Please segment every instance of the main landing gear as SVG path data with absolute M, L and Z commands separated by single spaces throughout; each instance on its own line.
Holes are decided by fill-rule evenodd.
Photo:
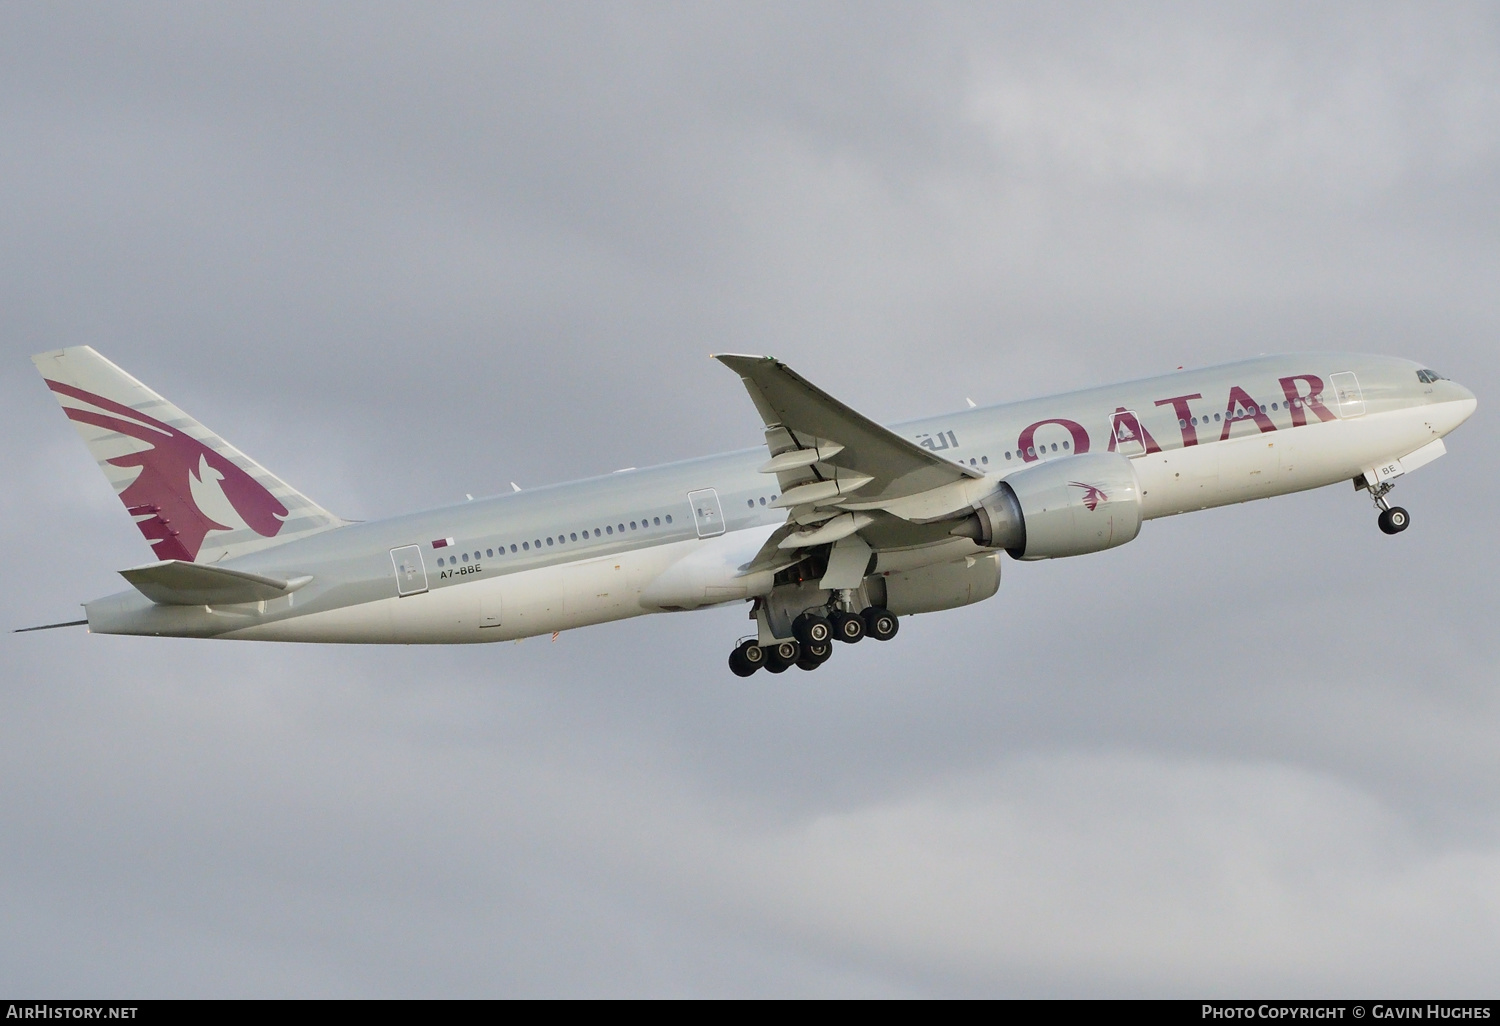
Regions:
M 1394 487 L 1389 481 L 1368 487 L 1375 504 L 1380 510 L 1377 523 L 1381 531 L 1388 535 L 1394 535 L 1406 530 L 1409 525 L 1409 514 L 1403 507 L 1389 505 L 1385 497 Z
M 794 638 L 762 647 L 755 638 L 741 642 L 729 656 L 729 667 L 737 676 L 748 677 L 762 667 L 773 673 L 780 673 L 793 666 L 810 671 L 819 667 L 831 657 L 834 639 L 851 645 L 868 636 L 881 641 L 891 640 L 899 629 L 899 619 L 884 608 L 871 606 L 858 614 L 836 609 L 828 618 L 813 612 L 803 613 L 792 622 Z

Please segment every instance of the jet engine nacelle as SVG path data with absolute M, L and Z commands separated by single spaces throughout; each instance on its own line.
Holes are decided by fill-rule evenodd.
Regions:
M 1001 575 L 999 553 L 994 553 L 872 577 L 867 585 L 873 601 L 899 616 L 945 610 L 981 601 L 991 597 L 998 591 Z
M 1141 522 L 1141 499 L 1139 481 L 1129 459 L 1115 452 L 1075 455 L 1047 461 L 1009 475 L 997 489 L 978 503 L 974 513 L 952 532 L 1009 552 L 1014 558 L 1031 560 L 1080 555 L 1119 546 L 1137 537 Z

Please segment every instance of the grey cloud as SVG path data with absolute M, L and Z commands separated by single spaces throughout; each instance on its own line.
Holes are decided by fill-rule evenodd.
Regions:
M 889 420 L 1279 350 L 1349 348 L 1422 358 L 1478 392 L 1481 410 L 1440 460 L 1399 486 L 1414 528 L 1386 540 L 1362 496 L 1336 489 L 1155 522 L 1125 549 L 1053 565 L 1007 563 L 1001 594 L 978 607 L 909 620 L 893 644 L 853 646 L 813 677 L 730 679 L 722 663 L 744 611 L 727 609 L 615 624 L 517 645 L 377 651 L 92 638 L 73 632 L 9 636 L 0 655 L 1 986 L 42 994 L 931 994 L 1478 993 L 1495 977 L 1497 810 L 1494 601 L 1496 327 L 1497 23 L 1491 7 L 1079 5 L 367 5 L 14 7 L 0 17 L 0 305 L 7 327 L 0 369 L 8 626 L 67 619 L 147 554 L 25 358 L 47 348 L 89 342 L 332 509 L 362 517 L 759 442 L 754 411 L 709 351 L 771 351 L 868 414 Z

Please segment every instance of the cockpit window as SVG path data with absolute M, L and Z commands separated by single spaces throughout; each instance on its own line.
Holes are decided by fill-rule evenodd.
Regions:
M 1428 384 L 1441 380 L 1447 380 L 1445 377 L 1430 369 L 1421 369 L 1417 371 L 1417 376 L 1420 382 Z

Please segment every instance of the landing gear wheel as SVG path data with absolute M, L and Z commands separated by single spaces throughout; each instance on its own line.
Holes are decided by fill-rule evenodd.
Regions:
M 729 657 L 729 666 L 732 672 L 741 677 L 749 677 L 765 664 L 765 652 L 753 639 L 742 643 L 733 650 Z
M 839 610 L 833 613 L 831 617 L 834 637 L 843 642 L 852 644 L 861 640 L 865 634 L 865 623 L 860 615 Z
M 833 648 L 831 640 L 804 645 L 800 645 L 801 651 L 796 661 L 796 665 L 802 670 L 809 671 L 816 669 L 831 657 Z
M 869 607 L 863 611 L 862 616 L 867 634 L 874 639 L 881 641 L 888 641 L 897 634 L 899 627 L 898 617 L 881 607 Z
M 1388 535 L 1398 534 L 1406 529 L 1409 525 L 1409 514 L 1403 507 L 1391 507 L 1382 511 L 1378 519 L 1378 524 L 1381 531 Z
M 814 613 L 807 612 L 796 618 L 792 625 L 792 633 L 803 646 L 827 642 L 831 639 L 833 628 L 827 619 Z
M 800 645 L 795 641 L 782 641 L 766 649 L 766 669 L 773 673 L 781 673 L 796 663 L 800 653 Z

